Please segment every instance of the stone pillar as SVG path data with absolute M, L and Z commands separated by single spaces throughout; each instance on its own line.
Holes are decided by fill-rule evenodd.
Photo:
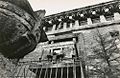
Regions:
M 66 29 L 67 27 L 67 23 L 65 21 L 63 24 L 63 29 Z
M 73 42 L 76 43 L 76 38 L 73 38 Z
M 117 11 L 115 14 L 114 12 L 114 20 L 120 20 L 120 15 Z
M 53 48 L 51 48 L 51 53 L 53 53 Z M 54 44 L 54 41 L 51 41 L 51 44 Z
M 46 27 L 43 27 L 44 32 L 46 29 Z
M 71 24 L 70 22 L 70 28 L 74 27 L 73 26 L 72 22 Z
M 57 29 L 61 28 L 61 22 L 60 22 Z
M 101 15 L 100 18 L 100 22 L 106 22 L 106 19 L 104 15 Z
M 76 38 L 73 38 L 74 46 L 75 51 L 74 49 L 75 53 L 75 54 L 78 58 L 78 51 Z
M 84 63 L 80 61 L 80 66 L 81 70 L 80 68 L 81 74 L 81 78 L 86 78 L 84 76 L 84 72 L 85 72 L 83 68 L 83 67 L 82 63 Z
M 51 41 L 51 44 L 55 43 L 53 42 L 55 41 Z
M 90 25 L 92 24 L 92 22 L 91 18 L 87 18 L 87 24 Z
M 77 20 L 75 20 L 75 27 L 79 27 L 79 21 Z
M 54 24 L 52 30 L 53 31 L 55 31 L 56 25 L 57 24 Z
M 84 59 L 86 58 L 85 53 L 86 52 L 85 49 L 85 34 L 83 33 L 79 33 L 78 35 L 77 48 L 79 53 L 78 53 L 80 58 L 82 58 L 80 61 L 80 66 L 81 70 L 80 68 L 81 74 L 81 78 L 86 78 L 85 75 L 85 69 L 83 68 L 84 66 Z

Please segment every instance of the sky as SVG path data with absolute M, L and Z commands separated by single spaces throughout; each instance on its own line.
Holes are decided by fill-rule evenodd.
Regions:
M 49 15 L 62 12 L 65 11 L 66 11 L 78 8 L 83 7 L 90 5 L 98 4 L 104 2 L 111 1 L 113 0 L 28 0 L 30 3 L 34 11 L 42 9 L 42 10 L 46 10 L 46 16 Z

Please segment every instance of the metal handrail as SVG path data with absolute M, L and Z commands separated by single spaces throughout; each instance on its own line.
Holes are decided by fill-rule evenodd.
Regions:
M 23 62 L 19 62 L 18 65 L 19 66 L 17 72 L 14 73 L 14 76 L 9 77 L 12 78 L 80 78 L 81 76 L 81 72 L 80 59 L 76 58 L 74 59 L 70 58 L 68 58 L 73 60 L 73 62 L 71 63 L 66 63 L 66 65 L 64 66 L 61 65 L 60 67 L 60 63 L 56 63 L 56 67 L 54 66 L 55 67 L 47 66 L 45 68 L 44 64 L 40 66 L 39 65 L 39 64 L 38 65 L 38 67 L 34 68 L 32 68 L 32 65 L 35 66 L 35 64 L 39 63 L 41 63 L 40 61 L 31 61 Z M 41 61 L 44 62 L 48 62 L 45 60 Z M 64 61 L 66 61 L 69 59 L 64 59 Z M 48 63 L 50 63 L 49 61 Z M 54 65 L 53 63 L 52 65 Z M 72 65 L 69 65 L 70 64 Z

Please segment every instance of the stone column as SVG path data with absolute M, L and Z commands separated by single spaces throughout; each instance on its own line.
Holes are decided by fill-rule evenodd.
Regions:
M 83 67 L 85 66 L 83 66 L 84 64 L 84 60 L 86 56 L 85 55 L 85 51 L 86 53 L 85 48 L 85 34 L 83 33 L 79 33 L 78 35 L 77 48 L 79 53 L 78 54 L 80 58 L 82 58 L 80 61 L 80 66 L 81 70 L 80 68 L 81 74 L 81 78 L 86 78 L 85 75 L 85 71 Z
M 79 21 L 77 20 L 75 20 L 75 27 L 79 27 Z
M 54 24 L 52 30 L 52 32 L 54 32 L 56 27 L 56 24 Z
M 87 24 L 90 25 L 92 24 L 92 22 L 91 18 L 87 18 Z
M 65 21 L 63 24 L 63 29 L 66 29 L 67 27 L 67 23 Z
M 70 28 L 74 27 L 73 26 L 72 22 L 71 24 L 70 22 Z
M 57 31 L 60 27 L 61 29 L 61 21 L 58 26 Z
M 106 19 L 104 15 L 101 15 L 100 18 L 100 22 L 106 22 Z
M 51 48 L 51 53 L 53 53 L 53 48 Z M 54 41 L 51 41 L 51 44 L 54 44 Z
M 114 20 L 120 20 L 120 15 L 117 11 L 115 14 L 114 12 Z
M 73 38 L 73 42 L 76 43 L 76 38 Z
M 51 44 L 55 43 L 53 42 L 55 41 L 51 41 Z
M 80 62 L 80 66 L 81 70 L 80 68 L 81 74 L 81 78 L 86 78 L 84 76 L 84 72 L 85 72 L 83 68 L 83 64 L 82 66 L 83 62 L 81 60 Z
M 78 51 L 76 38 L 73 38 L 74 46 L 75 51 L 74 49 L 75 53 L 75 54 L 78 58 Z
M 46 27 L 43 27 L 44 32 L 46 29 Z

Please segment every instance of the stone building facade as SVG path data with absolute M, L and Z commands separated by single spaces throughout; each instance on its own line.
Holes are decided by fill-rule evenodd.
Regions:
M 103 3 L 90 6 L 88 6 L 71 10 L 51 15 L 44 17 L 43 22 L 43 28 L 46 33 L 49 40 L 49 41 L 42 43 L 38 44 L 37 48 L 35 50 L 25 57 L 23 58 L 26 60 L 38 61 L 42 59 L 42 60 L 46 60 L 48 55 L 55 53 L 60 54 L 64 53 L 65 55 L 65 59 L 68 58 L 72 58 L 73 56 L 74 55 L 79 58 L 80 58 L 82 63 L 84 64 L 84 61 L 88 58 L 86 58 L 87 56 L 92 54 L 91 45 L 92 47 L 94 42 L 95 44 L 94 35 L 98 34 L 96 33 L 99 31 L 100 34 L 103 35 L 105 34 L 111 37 L 111 32 L 117 31 L 118 32 L 117 39 L 118 42 L 117 45 L 119 49 L 119 41 L 120 23 L 120 1 L 118 0 L 113 0 L 115 1 L 111 1 Z M 85 71 L 83 70 L 81 69 L 81 71 Z M 83 75 L 82 77 L 84 78 Z M 119 56 L 118 54 L 117 56 Z
M 41 55 L 40 53 L 44 50 L 49 49 L 48 53 L 51 49 L 51 51 L 60 51 L 64 48 L 68 48 L 67 49 L 70 53 L 69 49 L 70 49 L 72 53 L 76 53 L 79 56 L 84 56 L 81 54 L 85 54 L 81 51 L 90 46 L 87 46 L 86 48 L 86 44 L 90 44 L 90 40 L 94 39 L 93 38 L 92 36 L 96 30 L 97 29 L 99 30 L 101 34 L 103 34 L 111 32 L 115 30 L 116 31 L 120 31 L 119 20 L 120 22 L 120 1 L 118 0 L 114 0 L 116 1 L 112 1 L 108 2 L 85 7 L 73 9 L 73 10 L 66 11 L 59 13 L 51 15 L 44 17 L 43 22 L 43 28 L 45 31 L 49 40 L 50 41 L 46 41 L 48 42 L 38 44 L 36 50 L 32 53 L 35 54 L 34 52 Z M 76 44 L 76 48 L 75 50 L 75 45 L 73 44 Z M 88 54 L 90 53 L 86 52 L 84 52 Z M 77 53 L 75 52 L 73 51 L 77 51 Z M 35 59 L 38 60 L 38 59 L 39 58 Z M 29 56 L 28 54 L 27 56 Z

